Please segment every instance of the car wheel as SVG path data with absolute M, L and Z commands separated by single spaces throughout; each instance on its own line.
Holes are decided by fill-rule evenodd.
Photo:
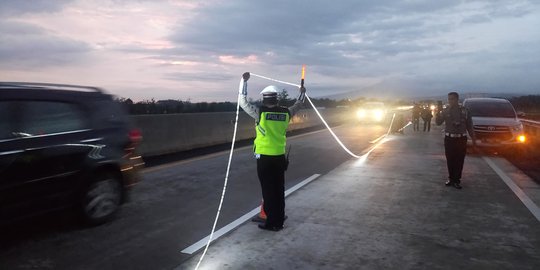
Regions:
M 106 173 L 97 177 L 97 179 L 89 184 L 82 196 L 81 212 L 85 222 L 91 225 L 96 225 L 101 224 L 111 219 L 118 210 L 120 206 L 122 198 L 122 193 L 119 179 L 112 174 Z

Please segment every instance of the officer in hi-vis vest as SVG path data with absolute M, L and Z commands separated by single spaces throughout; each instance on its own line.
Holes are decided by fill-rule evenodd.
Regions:
M 286 150 L 286 131 L 288 127 L 290 119 L 296 114 L 303 104 L 306 88 L 300 87 L 300 94 L 294 105 L 288 108 L 279 106 L 277 98 L 278 90 L 277 86 L 268 86 L 262 90 L 263 100 L 262 106 L 258 107 L 247 102 L 247 82 L 250 77 L 249 71 L 243 74 L 243 86 L 240 90 L 240 95 L 239 102 L 242 109 L 256 121 L 256 138 L 254 142 L 254 151 L 257 161 L 257 173 L 260 181 L 264 203 L 263 206 L 267 216 L 266 223 L 257 225 L 263 230 L 278 231 L 282 229 L 285 217 L 284 176 L 287 165 L 287 161 L 285 156 Z

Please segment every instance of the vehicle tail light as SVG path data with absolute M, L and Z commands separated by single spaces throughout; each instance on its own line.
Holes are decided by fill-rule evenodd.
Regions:
M 136 145 L 140 143 L 142 140 L 142 134 L 140 130 L 138 129 L 131 129 L 129 133 L 129 138 L 132 144 Z
M 134 154 L 135 148 L 142 140 L 142 134 L 140 130 L 138 129 L 133 129 L 128 132 L 129 142 L 125 148 L 126 156 Z
M 518 141 L 522 143 L 526 142 L 526 136 L 525 135 L 521 135 L 519 136 L 518 137 Z

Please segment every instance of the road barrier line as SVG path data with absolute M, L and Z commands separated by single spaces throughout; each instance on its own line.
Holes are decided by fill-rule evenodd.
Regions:
M 243 223 L 247 221 L 257 214 L 258 214 L 260 210 L 260 206 L 257 207 L 220 229 L 214 232 L 211 243 L 220 237 L 239 226 Z M 209 235 L 195 243 L 180 252 L 187 254 L 192 254 L 196 252 L 205 246 L 208 242 L 210 235 Z M 308 184 L 320 176 L 320 174 L 314 174 L 292 187 L 285 191 L 285 198 L 302 187 Z
M 527 208 L 536 218 L 540 222 L 540 208 L 527 196 L 523 190 L 516 185 L 512 179 L 503 172 L 503 170 L 498 167 L 493 161 L 493 160 L 488 157 L 482 157 L 485 161 L 498 175 L 514 193 L 521 201 Z

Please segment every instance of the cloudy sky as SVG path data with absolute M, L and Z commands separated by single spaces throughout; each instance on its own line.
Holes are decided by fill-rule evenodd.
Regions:
M 0 81 L 34 81 L 79 84 L 103 87 L 110 93 L 138 101 L 146 99 L 177 99 L 197 101 L 213 101 L 236 100 L 238 82 L 244 70 L 286 81 L 299 82 L 302 63 L 307 65 L 306 83 L 310 96 L 327 96 L 354 91 L 359 95 L 414 96 L 434 96 L 452 90 L 467 92 L 514 92 L 540 94 L 540 1 L 479 1 L 421 0 L 394 1 L 388 0 L 366 1 L 354 0 L 312 1 L 204 0 L 146 0 L 0 0 Z M 271 82 L 253 77 L 250 81 L 250 97 L 257 98 L 258 90 Z M 284 87 L 294 96 L 296 89 Z

